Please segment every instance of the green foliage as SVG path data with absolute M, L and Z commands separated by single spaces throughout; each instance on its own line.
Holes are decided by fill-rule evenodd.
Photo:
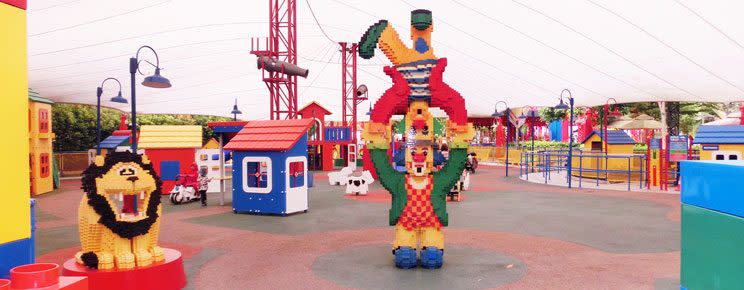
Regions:
M 534 146 L 535 150 L 543 150 L 547 149 L 549 150 L 564 149 L 568 149 L 568 143 L 558 141 L 554 141 L 534 140 Z M 531 150 L 532 146 L 532 141 L 519 141 L 518 146 L 527 150 Z M 574 147 L 578 146 L 580 144 L 574 144 Z
M 63 104 L 53 104 L 52 115 L 52 128 L 55 135 L 55 142 L 53 142 L 53 150 L 57 152 L 68 151 L 83 151 L 95 147 L 96 135 L 96 108 L 91 106 Z M 112 109 L 102 108 L 101 113 L 101 138 L 103 139 L 108 136 L 114 131 L 118 129 L 120 118 L 120 112 Z
M 96 106 L 65 104 L 54 104 L 52 112 L 53 123 L 52 127 L 56 137 L 54 144 L 54 150 L 58 152 L 69 151 L 83 151 L 96 147 Z M 199 115 L 179 115 L 145 114 L 137 117 L 138 128 L 143 125 L 200 125 L 203 129 L 203 143 L 215 136 L 211 129 L 206 126 L 208 122 L 233 120 L 231 118 Z M 101 139 L 103 140 L 119 127 L 121 112 L 113 109 L 101 108 Z
M 542 120 L 549 124 L 555 121 L 563 120 L 564 117 L 568 111 L 569 110 L 556 109 L 552 107 L 545 107 L 539 110 L 539 115 Z

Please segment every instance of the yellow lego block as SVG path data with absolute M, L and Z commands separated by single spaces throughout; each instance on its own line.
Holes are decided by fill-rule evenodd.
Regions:
M 388 149 L 391 141 L 392 135 L 390 126 L 386 123 L 369 122 L 365 124 L 364 129 L 362 133 L 362 139 L 367 141 L 368 147 L 370 149 Z
M 30 237 L 31 231 L 30 223 L 29 176 L 29 164 L 28 129 L 26 125 L 28 118 L 28 95 L 26 29 L 26 11 L 9 5 L 0 3 L 0 48 L 0 89 L 2 93 L 2 106 L 0 106 L 0 129 L 3 133 L 3 142 L 0 142 L 0 150 L 6 153 L 3 157 L 3 165 L 0 169 L 0 182 L 3 186 L 0 205 L 0 220 L 4 221 L 0 229 L 0 244 L 14 241 Z

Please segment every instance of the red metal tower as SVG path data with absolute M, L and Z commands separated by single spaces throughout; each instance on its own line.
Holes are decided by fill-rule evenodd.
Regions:
M 266 40 L 266 45 L 262 51 L 259 39 L 251 39 L 251 53 L 259 57 L 268 56 L 280 61 L 297 65 L 297 51 L 296 0 L 269 0 L 269 36 Z M 297 118 L 298 103 L 297 98 L 297 76 L 285 74 L 284 71 L 269 71 L 262 67 L 262 77 L 269 90 L 270 98 L 270 120 Z
M 345 42 L 340 42 L 342 58 L 342 116 L 343 126 L 349 126 L 350 128 L 351 139 L 355 145 L 356 144 L 357 138 L 356 132 L 357 126 L 357 107 L 362 101 L 367 100 L 366 92 L 360 95 L 357 90 L 357 53 L 358 45 L 353 42 L 350 46 Z

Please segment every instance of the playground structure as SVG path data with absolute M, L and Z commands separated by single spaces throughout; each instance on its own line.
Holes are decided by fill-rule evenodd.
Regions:
M 333 170 L 336 165 L 334 158 L 334 151 L 338 152 L 340 159 L 347 161 L 347 165 L 355 166 L 356 160 L 356 143 L 353 138 L 353 127 L 341 125 L 335 125 L 330 122 L 326 122 L 325 116 L 332 113 L 316 102 L 312 101 L 297 112 L 302 119 L 312 120 L 311 126 L 308 131 L 308 162 L 310 170 L 317 170 L 328 171 Z
M 29 156 L 30 174 L 31 194 L 36 195 L 49 192 L 54 189 L 53 172 L 53 157 L 52 142 L 54 138 L 54 134 L 52 131 L 52 107 L 53 101 L 42 97 L 29 88 L 28 95 L 28 104 Z
M 700 160 L 741 160 L 744 153 L 744 125 L 730 125 L 726 126 L 714 125 L 705 125 L 698 128 L 697 135 L 691 144 L 697 144 L 701 146 L 700 156 Z
M 265 214 L 285 216 L 291 214 L 308 210 L 307 131 L 313 120 L 305 119 L 292 120 L 249 121 L 224 148 L 232 151 L 233 159 L 232 175 L 233 193 L 233 212 L 238 213 Z
M 439 59 L 434 55 L 430 37 L 433 27 L 431 10 L 413 10 L 411 14 L 411 38 L 415 43 L 413 49 L 407 47 L 399 38 L 398 34 L 386 20 L 381 20 L 368 29 L 361 38 L 359 52 L 362 57 L 368 59 L 374 56 L 375 49 L 378 45 L 395 67 L 385 67 L 384 71 L 393 79 L 393 86 L 384 93 L 371 110 L 370 121 L 365 127 L 363 136 L 380 182 L 393 196 L 389 225 L 397 227 L 392 249 L 396 267 L 405 269 L 419 266 L 418 250 L 420 242 L 420 266 L 431 269 L 440 268 L 443 262 L 444 238 L 442 227 L 448 225 L 448 216 L 446 212 L 446 196 L 458 180 L 464 169 L 468 145 L 473 136 L 473 125 L 467 122 L 467 114 L 462 96 L 443 82 L 442 75 L 447 62 L 445 58 Z M 447 128 L 451 152 L 447 163 L 438 171 L 432 172 L 434 161 L 434 119 L 429 111 L 429 107 L 440 107 L 450 118 Z M 394 170 L 388 152 L 392 139 L 390 119 L 395 114 L 404 114 L 406 133 L 405 160 L 406 173 Z
M 297 76 L 307 77 L 308 71 L 297 67 L 297 39 L 296 0 L 269 0 L 269 36 L 265 42 L 265 46 L 261 50 L 260 39 L 251 39 L 251 53 L 257 56 L 257 67 L 262 70 L 262 79 L 268 88 L 270 99 L 270 120 L 297 119 L 298 104 L 297 99 Z
M 182 173 L 189 172 L 190 167 L 195 163 L 196 150 L 202 147 L 202 130 L 201 126 L 186 125 L 146 125 L 142 126 L 138 137 L 139 148 L 144 149 L 147 155 L 153 163 L 154 169 L 163 181 L 163 194 L 169 193 L 173 188 L 178 177 Z

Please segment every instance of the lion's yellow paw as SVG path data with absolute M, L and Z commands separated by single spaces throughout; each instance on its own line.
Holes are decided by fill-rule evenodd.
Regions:
M 131 269 L 135 267 L 135 258 L 134 254 L 130 253 L 124 253 L 116 255 L 115 259 L 116 263 L 116 267 L 119 269 Z
M 154 259 L 154 261 L 161 261 L 165 260 L 164 250 L 160 247 L 158 246 L 156 246 L 152 248 L 151 252 Z
M 136 263 L 137 266 L 140 267 L 149 265 L 153 263 L 153 256 L 150 252 L 142 250 L 135 253 Z

